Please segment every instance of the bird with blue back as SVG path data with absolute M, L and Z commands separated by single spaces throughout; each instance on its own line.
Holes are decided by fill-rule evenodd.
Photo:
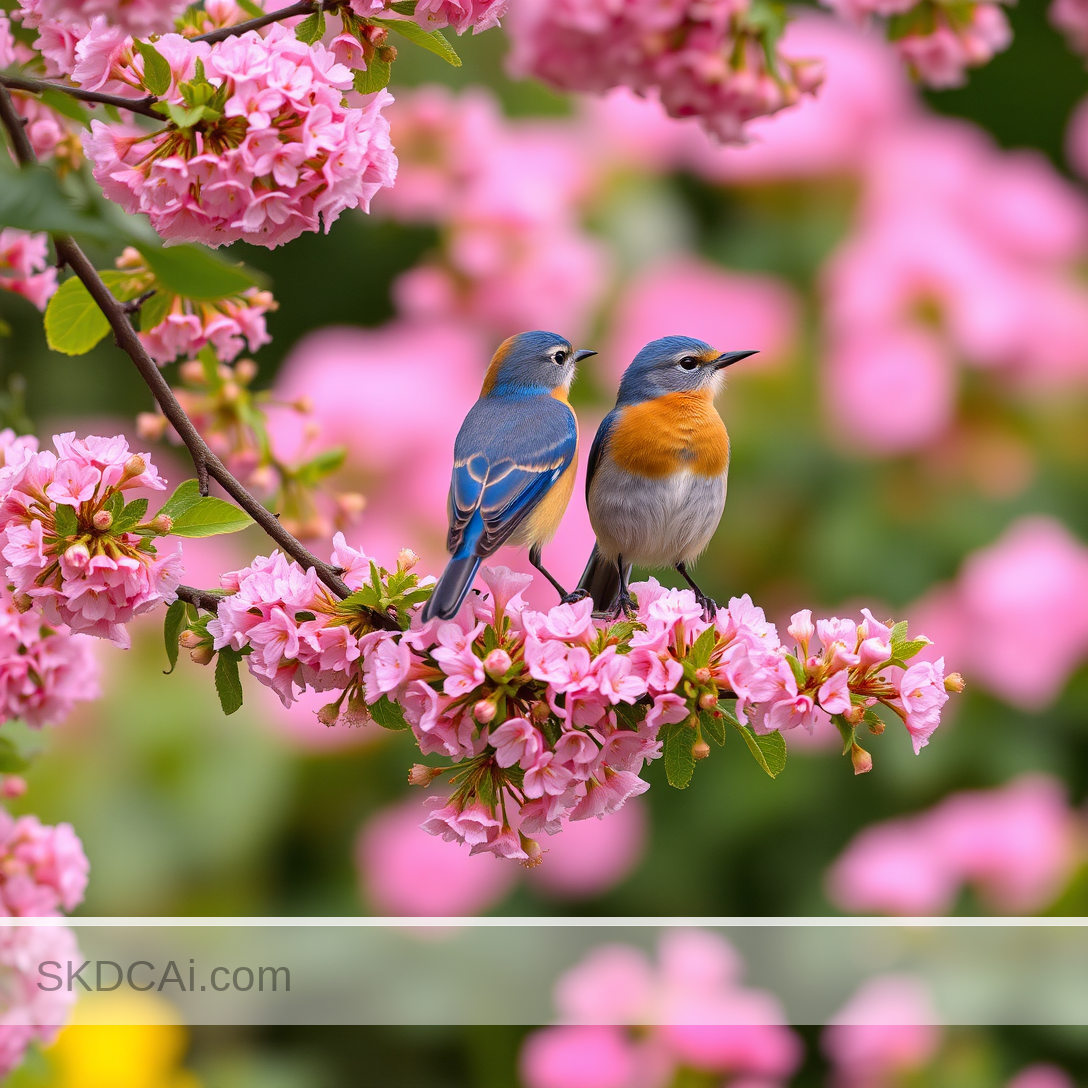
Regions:
M 568 594 L 542 564 L 542 549 L 557 530 L 572 494 L 577 466 L 578 428 L 568 397 L 577 363 L 597 353 L 587 349 L 575 350 L 565 338 L 539 329 L 512 336 L 499 346 L 487 370 L 480 397 L 466 416 L 455 441 L 452 477 L 448 501 L 449 530 L 446 547 L 452 555 L 421 615 L 425 622 L 436 616 L 450 620 L 460 609 L 482 560 L 505 544 L 528 545 L 530 562 L 549 580 L 565 602 L 585 598 L 585 591 Z
M 615 408 L 602 420 L 590 452 L 585 496 L 597 541 L 578 587 L 591 594 L 597 610 L 611 616 L 634 615 L 634 603 L 628 588 L 632 566 L 675 569 L 693 589 L 706 610 L 714 609 L 714 603 L 693 580 L 689 568 L 707 547 L 721 519 L 725 507 L 730 449 L 727 430 L 713 403 L 723 383 L 725 367 L 756 353 L 752 351 L 720 352 L 704 341 L 684 336 L 667 336 L 644 345 L 622 376 Z

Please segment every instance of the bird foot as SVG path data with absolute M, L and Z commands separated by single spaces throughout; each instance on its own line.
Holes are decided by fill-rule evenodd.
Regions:
M 605 614 L 607 619 L 614 621 L 619 619 L 621 615 L 627 619 L 632 620 L 637 619 L 636 600 L 628 593 L 622 592 L 619 596 L 614 606 Z
M 573 604 L 581 601 L 585 599 L 590 595 L 588 590 L 579 588 L 567 593 L 561 595 L 561 604 Z
M 704 619 L 708 623 L 713 621 L 720 606 L 717 603 L 714 599 L 706 595 L 698 594 L 697 599 L 698 603 L 702 606 Z

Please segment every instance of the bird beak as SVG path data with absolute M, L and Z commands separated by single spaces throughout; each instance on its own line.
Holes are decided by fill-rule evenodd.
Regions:
M 574 352 L 574 359 L 576 362 L 580 362 L 587 358 L 591 357 L 598 354 L 597 351 L 590 349 L 580 349 Z
M 759 353 L 755 350 L 746 350 L 723 353 L 715 361 L 713 365 L 715 370 L 719 370 L 731 365 L 752 355 Z

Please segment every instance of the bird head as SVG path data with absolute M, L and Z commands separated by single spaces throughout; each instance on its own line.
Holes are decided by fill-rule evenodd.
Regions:
M 495 396 L 546 394 L 561 390 L 568 391 L 573 380 L 577 362 L 598 353 L 588 349 L 575 350 L 566 339 L 554 333 L 536 330 L 511 336 L 500 345 L 490 363 L 483 385 L 482 396 Z
M 633 404 L 671 393 L 688 392 L 705 392 L 712 396 L 717 393 L 724 379 L 724 368 L 757 352 L 750 351 L 721 352 L 701 340 L 683 336 L 668 336 L 649 343 L 642 348 L 624 373 L 620 386 L 617 404 Z

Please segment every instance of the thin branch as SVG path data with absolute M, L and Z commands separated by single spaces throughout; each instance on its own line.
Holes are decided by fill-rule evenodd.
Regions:
M 263 506 L 233 475 L 207 445 L 177 400 L 161 372 L 142 344 L 123 304 L 114 297 L 82 250 L 70 235 L 54 234 L 54 242 L 58 258 L 67 263 L 99 307 L 113 330 L 116 343 L 131 359 L 165 415 L 186 446 L 192 458 L 202 494 L 207 495 L 209 478 L 214 479 L 281 549 L 305 567 L 313 567 L 321 581 L 343 600 L 352 593 L 339 576 L 339 570 L 319 559 L 281 525 L 277 517 Z M 25 121 L 17 114 L 7 89 L 0 85 L 0 122 L 8 132 L 17 160 L 24 166 L 37 160 L 25 130 Z M 375 626 L 398 629 L 392 618 L 372 611 L 370 617 Z
M 191 40 L 212 43 L 223 41 L 230 37 L 242 34 L 250 30 L 257 30 L 278 21 L 300 15 L 310 15 L 324 6 L 323 0 L 300 0 L 290 6 L 235 25 L 221 28 L 196 37 Z
M 146 302 L 157 293 L 156 288 L 151 288 L 135 298 L 122 304 L 124 311 L 128 314 L 134 314 L 140 311 L 144 303 Z
M 163 115 L 150 108 L 159 100 L 153 96 L 135 99 L 82 89 L 78 87 L 20 76 L 0 74 L 0 85 L 12 89 L 40 94 L 50 89 L 84 101 L 109 105 L 153 118 L 161 122 L 165 121 Z
M 177 598 L 213 614 L 217 613 L 219 604 L 223 597 L 210 592 L 185 585 L 179 585 L 176 590 Z

